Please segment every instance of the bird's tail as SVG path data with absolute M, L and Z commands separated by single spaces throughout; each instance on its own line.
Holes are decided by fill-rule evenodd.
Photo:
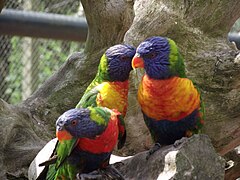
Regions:
M 38 177 L 37 178 L 36 180 L 54 180 L 56 175 L 55 164 L 51 164 L 53 165 L 45 166 L 45 167 Z

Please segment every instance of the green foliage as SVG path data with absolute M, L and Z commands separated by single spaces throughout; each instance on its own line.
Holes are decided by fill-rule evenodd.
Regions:
M 42 39 L 33 40 L 34 42 L 31 59 L 28 59 L 29 63 L 35 63 L 37 64 L 32 66 L 35 67 L 33 70 L 38 71 L 33 77 L 33 83 L 37 83 L 37 88 L 56 71 L 58 70 L 61 65 L 65 62 L 68 56 L 72 53 L 76 51 L 80 51 L 82 48 L 82 44 L 71 42 L 51 40 Z M 9 60 L 9 70 L 10 72 L 6 80 L 8 81 L 9 85 L 6 93 L 10 95 L 9 103 L 14 104 L 18 103 L 22 101 L 22 84 L 25 77 L 23 77 L 23 69 L 24 71 L 22 59 L 25 52 L 24 52 L 22 44 L 24 43 L 23 38 L 17 37 L 13 37 L 11 40 L 12 47 L 11 54 Z M 30 83 L 29 86 L 33 86 Z M 33 92 L 36 89 L 32 89 Z
M 5 80 L 7 83 L 7 90 L 0 95 L 0 97 L 4 98 L 3 96 L 7 95 L 10 96 L 10 99 L 6 99 L 9 103 L 14 104 L 18 103 L 22 101 L 23 81 L 24 80 L 29 83 L 27 78 L 23 76 L 23 71 L 30 71 L 28 72 L 24 72 L 31 76 L 31 81 L 29 87 L 32 93 L 63 64 L 66 60 L 69 55 L 76 51 L 80 51 L 84 45 L 74 42 L 58 41 L 54 40 L 38 39 L 30 39 L 30 44 L 26 44 L 26 42 L 23 38 L 19 37 L 11 37 L 11 43 L 7 42 L 4 45 L 6 46 L 11 44 L 11 49 L 9 58 L 6 66 L 9 72 Z M 23 10 L 31 8 L 30 10 L 40 12 L 61 14 L 68 15 L 74 15 L 79 12 L 80 1 L 71 0 L 65 1 L 61 0 L 49 1 L 45 0 L 41 1 L 35 0 L 31 0 L 25 1 L 21 0 L 13 1 L 15 0 L 6 1 L 6 7 L 15 9 L 19 9 Z M 24 68 L 28 64 L 32 68 L 30 69 Z M 28 59 L 29 54 L 30 54 L 30 58 Z M 0 82 L 1 84 L 4 80 Z
M 56 71 L 58 70 L 60 66 L 64 63 L 67 58 L 72 52 L 79 51 L 79 45 L 76 43 L 67 43 L 70 48 L 66 51 L 65 47 L 61 47 L 64 42 L 60 41 L 48 41 L 48 43 L 44 42 L 47 41 L 42 39 L 38 41 L 42 44 L 38 47 L 40 56 L 39 57 L 39 68 L 40 66 L 39 80 L 40 82 L 44 82 L 46 79 Z
M 21 38 L 17 37 L 13 37 L 11 40 L 12 48 L 11 54 L 9 58 L 9 73 L 6 79 L 7 82 L 8 80 L 8 87 L 5 93 L 10 95 L 10 103 L 15 104 L 21 101 L 22 98 L 21 93 L 21 83 L 23 78 L 22 75 L 22 64 L 21 60 L 23 52 L 21 48 L 20 49 L 21 42 Z

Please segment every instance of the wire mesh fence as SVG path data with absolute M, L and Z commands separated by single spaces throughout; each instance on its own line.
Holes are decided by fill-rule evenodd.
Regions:
M 0 97 L 9 103 L 14 104 L 18 103 L 30 96 L 48 77 L 61 66 L 70 54 L 76 51 L 81 51 L 84 45 L 83 43 L 47 39 L 24 37 L 0 35 Z M 33 11 L 44 12 L 76 16 L 82 16 L 83 12 L 79 1 L 73 0 L 38 1 L 36 0 L 8 0 L 3 8 L 8 8 L 27 11 Z
M 12 36 L 0 35 L 0 97 L 9 103 L 14 104 L 18 103 L 30 96 L 48 77 L 61 66 L 69 55 L 76 51 L 81 51 L 84 45 L 83 43 L 46 39 Z M 41 1 L 37 0 L 7 0 L 3 8 L 21 10 L 60 14 L 72 16 L 84 16 L 82 7 L 79 0 L 56 0 L 52 1 L 44 0 Z M 240 26 L 240 20 L 238 20 L 232 31 L 239 32 Z

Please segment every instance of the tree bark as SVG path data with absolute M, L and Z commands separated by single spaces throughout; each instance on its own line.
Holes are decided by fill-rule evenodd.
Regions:
M 240 2 L 233 0 L 213 0 L 209 1 L 195 0 L 191 1 L 187 0 L 136 0 L 132 9 L 133 2 L 128 0 L 105 0 L 101 1 L 87 0 L 82 1 L 89 27 L 89 32 L 84 53 L 75 53 L 70 56 L 65 64 L 29 98 L 17 106 L 12 106 L 0 100 L 0 127 L 8 133 L 0 134 L 0 139 L 3 144 L 0 150 L 1 157 L 0 164 L 3 170 L 0 175 L 4 178 L 6 171 L 18 177 L 20 173 L 16 170 L 22 168 L 25 174 L 27 166 L 45 142 L 54 136 L 56 118 L 67 109 L 75 107 L 84 91 L 95 75 L 100 58 L 106 48 L 114 44 L 124 42 L 136 46 L 147 37 L 159 35 L 169 37 L 176 41 L 185 59 L 188 76 L 197 83 L 201 90 L 206 109 L 206 124 L 203 132 L 209 135 L 216 149 L 223 155 L 240 144 L 239 136 L 240 122 L 240 101 L 239 64 L 234 63 L 236 52 L 228 46 L 226 36 L 232 25 L 240 15 Z M 121 153 L 130 154 L 144 150 L 151 144 L 148 139 L 149 135 L 144 124 L 136 99 L 136 76 L 132 73 L 132 86 L 129 96 L 129 106 L 126 120 L 128 133 L 127 144 Z M 28 158 L 23 160 L 23 152 L 28 154 Z M 10 157 L 13 156 L 7 152 L 14 152 L 15 159 Z

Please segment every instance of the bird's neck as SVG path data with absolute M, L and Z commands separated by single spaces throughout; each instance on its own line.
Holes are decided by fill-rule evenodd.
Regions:
M 97 135 L 94 139 L 84 138 L 80 138 L 80 140 L 78 142 L 78 147 L 82 150 L 93 153 L 98 153 L 96 154 L 103 153 L 112 152 L 117 142 L 118 136 L 118 120 L 116 116 L 111 116 L 111 118 L 106 128 L 101 134 Z
M 98 106 L 102 106 L 107 107 L 111 109 L 116 109 L 120 112 L 121 112 L 123 116 L 125 116 L 127 108 L 128 98 L 129 80 L 122 82 L 117 81 L 117 82 L 102 82 L 99 88 L 100 94 L 97 99 L 97 102 Z
M 112 85 L 111 86 L 117 89 L 122 90 L 120 89 L 128 90 L 129 85 L 129 81 L 127 79 L 126 81 L 122 81 L 124 82 L 120 81 L 110 82 L 108 83 Z M 126 94 L 128 93 L 124 91 L 125 95 Z

